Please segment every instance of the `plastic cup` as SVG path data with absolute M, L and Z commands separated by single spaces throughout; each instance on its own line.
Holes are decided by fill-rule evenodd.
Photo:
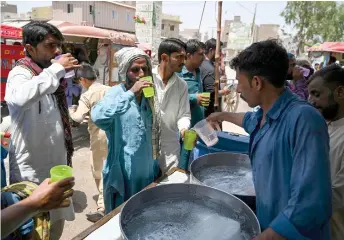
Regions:
M 153 97 L 154 95 L 154 88 L 152 87 L 145 87 L 144 89 L 143 87 L 143 92 L 145 97 L 148 98 Z M 152 79 L 152 77 L 150 76 L 146 76 L 148 77 L 144 77 L 139 80 L 142 81 L 146 81 L 153 82 Z
M 67 71 L 64 77 L 65 78 L 71 78 L 75 76 L 75 71 L 74 70 L 71 70 Z M 56 55 L 55 60 L 58 60 L 63 54 L 57 56 Z
M 195 146 L 195 142 L 197 138 L 197 135 L 196 131 L 192 130 L 186 130 L 184 134 L 184 149 L 187 150 L 192 150 Z
M 53 182 L 61 181 L 62 180 L 73 176 L 73 173 L 72 168 L 66 165 L 59 165 L 52 168 L 51 167 L 50 174 L 50 180 L 51 184 Z
M 218 141 L 217 133 L 216 132 L 208 122 L 204 119 L 196 124 L 195 125 L 193 128 L 197 133 L 198 135 L 202 140 L 208 147 L 214 146 Z
M 210 96 L 210 92 L 204 92 L 203 91 L 202 96 L 207 97 L 208 97 L 209 101 L 205 104 L 202 104 L 202 106 L 209 106 Z

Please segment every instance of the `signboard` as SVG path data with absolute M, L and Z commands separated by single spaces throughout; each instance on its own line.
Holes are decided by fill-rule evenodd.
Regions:
M 25 56 L 24 52 L 24 48 L 22 46 L 8 45 L 2 44 L 1 47 L 1 91 L 0 95 L 1 101 L 4 101 L 5 91 L 7 79 L 9 73 L 15 65 L 16 61 L 24 57 Z
M 22 38 L 22 29 L 9 26 L 3 25 L 1 25 L 1 38 L 5 38 L 20 39 Z

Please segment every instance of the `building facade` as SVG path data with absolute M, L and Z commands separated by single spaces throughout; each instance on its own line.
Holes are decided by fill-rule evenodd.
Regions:
M 31 15 L 33 20 L 50 20 L 54 17 L 53 16 L 52 6 L 48 6 L 46 7 L 34 7 L 33 6 Z
M 256 41 L 263 41 L 272 38 L 277 39 L 279 35 L 279 30 L 280 26 L 276 24 L 262 24 L 260 25 L 259 25 L 257 33 Z
M 198 29 L 184 29 L 184 30 L 180 32 L 180 36 L 184 39 L 188 40 L 191 39 L 198 39 L 200 42 L 202 39 L 202 34 L 198 32 Z
M 179 38 L 179 32 L 180 34 L 179 25 L 182 24 L 182 23 L 179 16 L 170 15 L 166 14 L 162 14 L 161 32 L 161 36 L 165 38 L 171 38 L 171 37 L 175 38 Z
M 137 39 L 139 43 L 146 44 L 150 46 L 152 51 L 153 56 L 153 64 L 156 64 L 157 62 L 158 49 L 161 42 L 162 30 L 161 28 L 162 24 L 162 1 L 138 1 L 136 4 L 136 15 L 140 17 L 145 19 L 146 23 L 145 24 L 141 23 L 135 23 L 135 31 Z
M 67 1 L 69 2 L 61 1 L 53 1 L 52 4 L 53 19 L 58 20 L 70 22 L 79 25 L 93 26 L 106 29 L 119 31 L 131 33 L 135 33 L 135 23 L 133 19 L 135 15 L 135 2 L 131 1 L 124 2 L 104 1 Z
M 17 5 L 11 4 L 9 4 L 5 1 L 1 1 L 1 22 L 2 22 L 7 19 L 13 19 L 18 18 Z

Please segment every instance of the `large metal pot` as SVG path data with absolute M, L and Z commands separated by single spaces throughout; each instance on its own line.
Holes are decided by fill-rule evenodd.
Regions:
M 239 199 L 234 196 L 213 188 L 196 184 L 166 184 L 144 190 L 130 198 L 121 211 L 120 222 L 121 231 L 124 239 L 128 240 L 149 239 L 183 240 L 196 239 L 238 239 L 242 240 L 251 239 L 260 233 L 260 229 L 258 221 L 251 209 Z M 238 238 L 232 238 L 228 237 L 236 231 Z M 233 226 L 238 226 L 237 230 L 228 230 Z
M 252 177 L 252 169 L 248 155 L 228 152 L 223 152 L 221 153 L 215 153 L 204 155 L 192 162 L 190 167 L 191 177 L 191 183 L 195 183 L 213 187 L 234 195 L 243 201 L 255 212 L 256 208 L 256 200 L 254 187 Z

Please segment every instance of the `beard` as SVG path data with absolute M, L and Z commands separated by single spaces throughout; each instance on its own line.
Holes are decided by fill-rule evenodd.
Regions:
M 337 115 L 339 110 L 339 105 L 338 103 L 334 103 L 324 108 L 321 108 L 320 110 L 323 116 L 326 120 L 330 120 L 334 119 Z

